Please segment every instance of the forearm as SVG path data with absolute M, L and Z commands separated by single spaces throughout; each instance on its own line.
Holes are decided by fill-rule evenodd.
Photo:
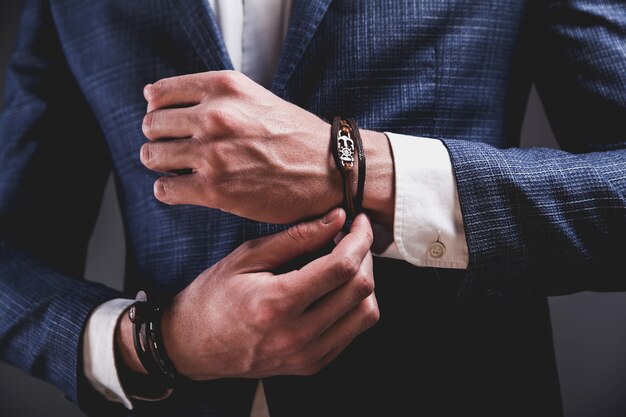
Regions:
M 0 266 L 0 351 L 1 359 L 57 386 L 71 401 L 78 402 L 80 388 L 88 385 L 82 376 L 81 349 L 83 328 L 91 311 L 106 300 L 120 296 L 119 292 L 99 284 L 82 280 L 87 244 L 98 210 L 105 182 L 110 172 L 108 153 L 99 128 L 65 60 L 47 1 L 25 3 L 20 34 L 7 69 L 6 98 L 0 118 Z
M 23 252 L 8 249 L 4 243 L 0 244 L 0 333 L 2 360 L 12 364 L 39 378 L 43 379 L 57 386 L 70 400 L 77 402 L 82 366 L 81 348 L 83 328 L 91 311 L 98 305 L 107 300 L 119 296 L 118 292 L 99 284 L 73 279 L 54 270 L 40 265 L 34 258 Z
M 85 375 L 92 387 L 104 398 L 110 401 L 122 403 L 128 409 L 132 409 L 133 405 L 130 398 L 124 390 L 122 378 L 125 373 L 120 371 L 124 369 L 124 363 L 119 360 L 116 335 L 119 324 L 127 309 L 135 301 L 128 299 L 113 299 L 97 307 L 90 316 L 83 335 L 83 367 Z
M 162 176 L 154 183 L 154 194 L 157 199 L 168 204 L 193 204 L 216 208 L 250 219 L 273 223 L 288 223 L 316 216 L 342 204 L 342 178 L 333 160 L 331 126 L 322 119 L 274 95 L 241 74 L 230 71 L 217 71 L 163 79 L 143 89 L 149 111 L 144 118 L 143 131 L 149 141 L 142 146 L 140 157 L 145 166 L 156 171 L 187 170 L 188 175 Z M 388 232 L 401 235 L 410 251 L 400 249 L 405 260 L 420 266 L 465 268 L 467 264 L 466 248 L 450 162 L 445 149 L 438 141 L 437 161 L 443 161 L 438 168 L 428 160 L 432 146 L 423 145 L 428 152 L 422 155 L 418 146 L 414 160 L 403 158 L 404 165 L 396 168 L 389 142 L 384 134 L 364 129 L 362 134 L 367 170 L 365 177 L 363 208 L 372 220 Z M 417 185 L 404 194 L 397 192 L 396 184 L 407 184 L 413 180 Z M 352 193 L 356 191 L 360 168 L 357 163 L 352 174 Z M 423 260 L 424 246 L 439 246 L 431 251 L 432 259 Z M 448 251 L 444 258 L 441 244 L 452 244 L 462 249 Z M 172 137 L 195 137 L 195 140 L 162 141 Z M 398 213 L 413 221 L 401 222 L 393 221 Z M 437 198 L 421 198 L 421 190 Z M 430 162 L 425 170 L 420 167 L 422 161 Z M 213 104 L 219 101 L 222 105 L 219 109 Z M 449 213 L 449 217 L 440 223 L 440 219 Z M 188 107 L 172 109 L 185 103 Z M 412 138 L 415 143 L 423 143 L 417 138 Z M 237 152 L 237 159 L 228 157 Z M 197 120 L 212 120 L 208 124 Z
M 381 225 L 390 229 L 393 227 L 395 207 L 395 186 L 394 165 L 391 147 L 387 138 L 384 133 L 366 130 L 362 130 L 361 133 L 366 160 L 366 178 L 363 199 L 363 207 L 374 223 Z M 356 180 L 352 188 L 356 190 Z
M 124 367 L 131 372 L 144 375 L 147 375 L 147 372 L 141 363 L 134 348 L 133 335 L 133 326 L 128 316 L 125 311 L 121 316 L 115 331 L 115 344 L 122 362 L 118 364 L 120 367 Z
M 84 341 L 83 352 L 84 359 L 83 363 L 86 376 L 93 388 L 104 398 L 111 402 L 119 403 L 129 410 L 134 408 L 133 400 L 161 400 L 169 396 L 172 391 L 170 387 L 165 386 L 153 377 L 148 376 L 137 355 L 133 339 L 134 329 L 128 315 L 128 310 L 135 300 L 129 299 L 113 299 L 99 306 L 94 310 L 89 319 L 83 337 Z
M 575 155 L 561 150 L 547 149 L 497 149 L 487 145 L 455 140 L 444 140 L 454 165 L 470 251 L 470 270 L 464 293 L 475 295 L 493 290 L 517 293 L 560 294 L 584 290 L 618 290 L 626 287 L 622 278 L 623 254 L 626 247 L 626 185 L 623 174 L 626 170 L 626 149 Z
M 468 264 L 468 251 L 454 175 L 449 155 L 440 140 L 387 133 L 380 133 L 364 130 L 362 134 L 366 152 L 367 170 L 364 203 L 364 208 L 377 226 L 375 230 L 377 255 L 402 259 L 414 265 L 443 268 L 466 269 Z

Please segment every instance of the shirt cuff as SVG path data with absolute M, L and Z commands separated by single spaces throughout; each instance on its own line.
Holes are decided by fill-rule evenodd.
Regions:
M 387 248 L 375 254 L 378 256 L 402 259 L 416 266 L 461 269 L 466 269 L 469 261 L 468 249 L 454 174 L 450 158 L 447 150 L 441 140 L 396 134 L 385 132 L 391 146 L 395 170 L 395 206 L 393 231 L 382 230 L 378 227 L 374 228 L 375 237 L 389 235 Z
M 88 320 L 83 338 L 83 363 L 85 375 L 95 389 L 110 401 L 122 403 L 127 409 L 132 410 L 134 406 L 122 387 L 118 373 L 115 358 L 115 331 L 118 322 L 124 312 L 136 300 L 128 299 L 115 299 L 104 303 L 95 309 Z

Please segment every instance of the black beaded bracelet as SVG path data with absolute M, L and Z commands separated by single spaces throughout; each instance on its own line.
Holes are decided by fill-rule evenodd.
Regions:
M 144 292 L 141 292 L 137 295 L 135 303 L 132 304 L 128 312 L 129 319 L 133 325 L 133 340 L 137 356 L 149 375 L 168 387 L 173 386 L 178 375 L 173 364 L 167 355 L 163 344 L 160 324 L 164 305 L 162 300 L 153 301 L 148 299 Z

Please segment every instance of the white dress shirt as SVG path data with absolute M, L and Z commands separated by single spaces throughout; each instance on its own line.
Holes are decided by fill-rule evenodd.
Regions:
M 393 230 L 385 230 L 379 226 L 375 227 L 375 241 L 393 241 L 387 248 L 381 248 L 375 255 L 404 260 L 418 266 L 465 269 L 468 264 L 468 252 L 452 165 L 446 148 L 439 140 L 401 135 L 385 132 L 390 142 L 395 166 L 395 217 Z M 233 67 L 266 88 L 270 86 L 289 23 L 292 0 L 209 0 L 217 21 Z M 134 300 L 118 299 L 101 304 L 91 315 L 86 326 L 83 351 L 85 375 L 94 387 L 109 400 L 119 402 L 129 409 L 133 407 L 131 397 L 122 389 L 115 362 L 115 329 L 120 317 Z M 388 240 L 384 235 L 393 237 Z

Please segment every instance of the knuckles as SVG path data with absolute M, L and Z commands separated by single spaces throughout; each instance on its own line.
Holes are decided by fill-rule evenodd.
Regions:
M 221 72 L 214 73 L 215 81 L 220 85 L 221 89 L 228 93 L 239 93 L 242 89 L 245 78 L 240 72 L 230 70 L 220 71 Z
M 196 117 L 197 123 L 201 128 L 204 134 L 211 132 L 217 133 L 230 132 L 237 130 L 239 124 L 233 115 L 234 112 L 230 112 L 228 109 L 229 104 L 225 102 L 224 106 L 217 107 L 214 105 L 210 105 L 206 104 L 199 108 L 199 112 Z
M 359 273 L 353 278 L 356 288 L 357 292 L 360 297 L 360 299 L 364 299 L 368 296 L 374 292 L 375 286 L 375 282 L 372 275 L 364 273 Z
M 359 270 L 360 266 L 354 257 L 348 255 L 344 255 L 339 258 L 337 262 L 336 267 L 341 278 L 345 281 L 350 280 Z
M 150 88 L 149 95 L 150 99 L 156 99 L 163 95 L 163 94 L 166 90 L 167 82 L 164 80 L 158 80 L 158 81 L 152 84 Z
M 299 244 L 304 243 L 311 232 L 312 227 L 310 223 L 299 223 L 287 229 L 286 233 L 295 243 Z
M 221 130 L 232 131 L 238 128 L 238 124 L 230 111 L 220 106 L 214 106 L 216 96 L 207 92 L 202 100 L 197 112 L 192 116 L 198 126 L 205 132 L 214 132 L 216 128 Z M 153 140 L 158 139 L 155 135 L 155 129 L 158 125 L 158 111 L 167 101 L 167 96 L 171 90 L 177 88 L 177 81 L 163 79 L 145 87 L 144 94 L 151 110 L 143 117 L 142 130 L 147 139 Z M 236 71 L 227 70 L 210 73 L 205 81 L 207 85 L 217 85 L 216 90 L 229 97 L 240 96 L 246 93 L 247 77 Z
M 204 127 L 207 132 L 213 129 L 217 126 L 224 127 L 228 127 L 232 124 L 231 120 L 231 116 L 224 110 L 220 108 L 211 108 L 213 109 L 206 110 L 201 114 L 200 118 L 202 126 Z
M 283 301 L 270 300 L 266 299 L 260 299 L 262 300 L 253 301 L 250 306 L 250 313 L 255 319 L 256 324 L 259 328 L 268 329 L 274 328 L 278 323 L 282 322 L 289 313 L 289 309 L 287 303 Z
M 269 327 L 278 320 L 281 315 L 281 313 L 277 307 L 270 305 L 261 305 L 253 308 L 253 312 L 255 319 L 256 323 L 261 327 Z
M 164 80 L 159 80 L 151 85 L 146 92 L 146 98 L 148 102 L 154 105 L 158 105 L 158 104 L 162 97 L 166 94 L 167 90 L 168 83 Z
M 363 317 L 364 329 L 368 329 L 375 325 L 380 319 L 380 311 L 378 305 L 374 299 L 373 300 L 366 302 L 364 308 Z

